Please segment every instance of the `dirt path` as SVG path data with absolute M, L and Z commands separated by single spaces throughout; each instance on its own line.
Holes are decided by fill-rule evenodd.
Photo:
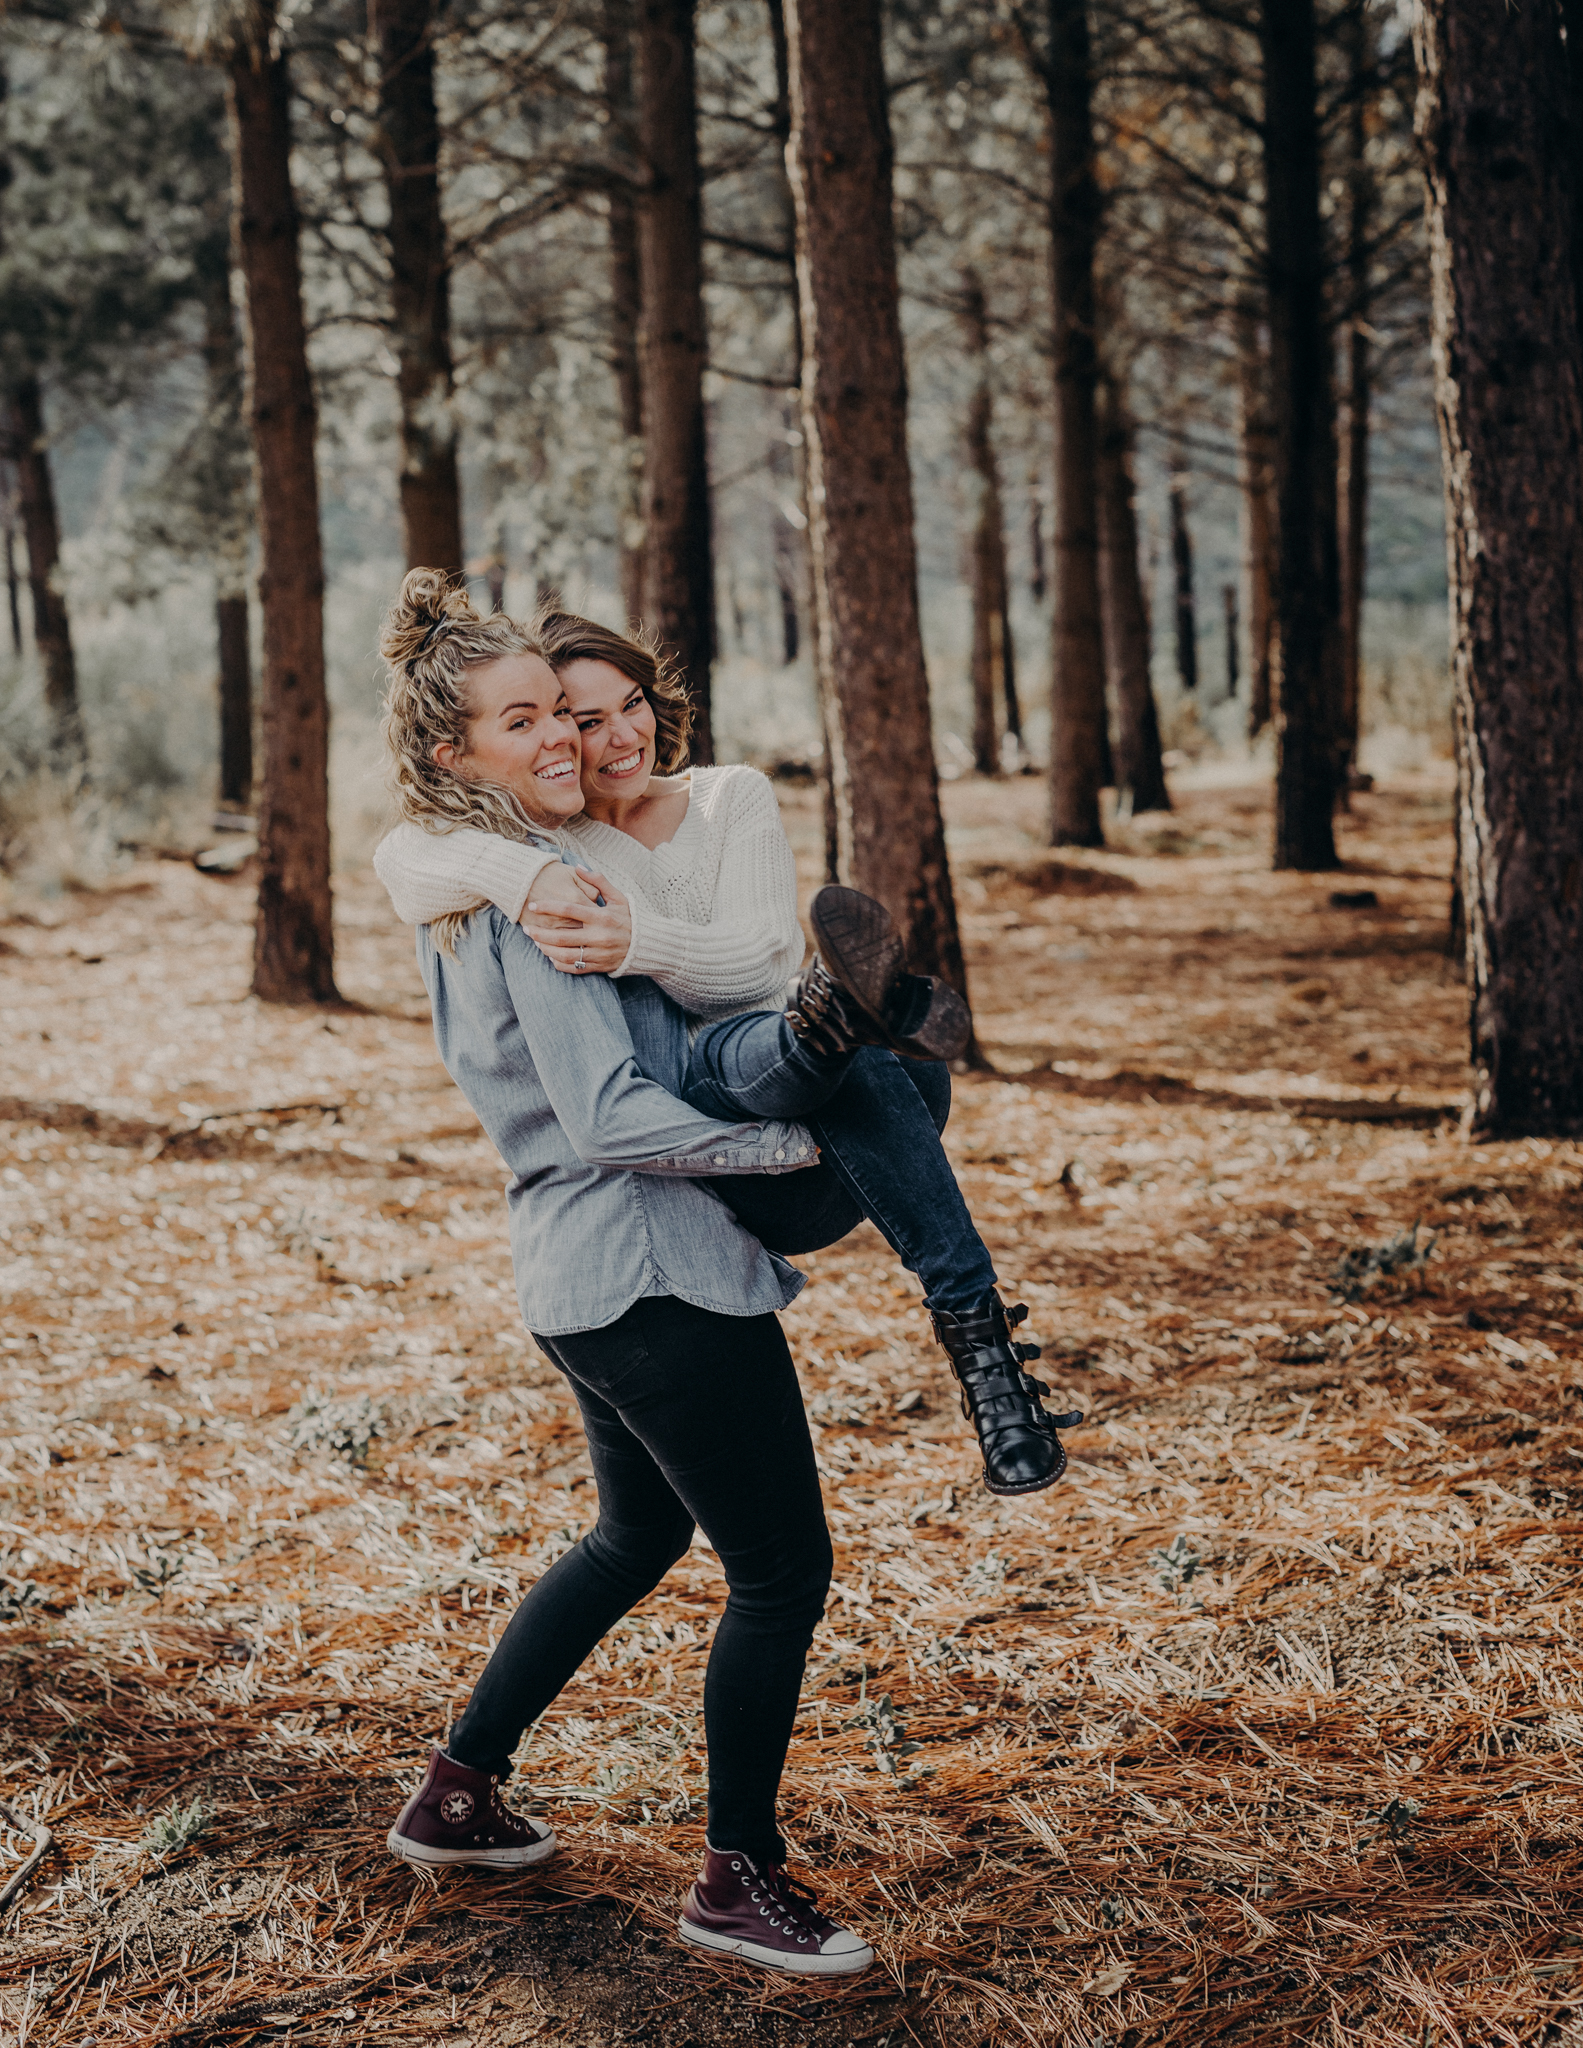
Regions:
M 813 1282 L 786 1318 L 813 1412 L 839 1560 L 788 1777 L 788 1832 L 837 1904 L 877 1936 L 884 1967 L 829 1994 L 747 1981 L 677 1952 L 666 1931 L 700 1837 L 699 1679 L 722 1582 L 702 1548 L 617 1632 L 529 1740 L 523 1778 L 567 1845 L 544 1877 L 423 1882 L 384 1855 L 382 1831 L 521 1589 L 594 1512 L 573 1406 L 519 1329 L 502 1226 L 501 1169 L 434 1057 L 408 941 L 367 878 L 340 889 L 342 1013 L 269 1012 L 247 999 L 248 889 L 169 864 L 141 867 L 113 894 L 13 909 L 0 934 L 0 1263 L 6 1403 L 0 1497 L 0 1800 L 47 1819 L 60 1841 L 0 1944 L 0 2038 L 61 2048 L 84 2042 L 905 2043 L 1574 2041 L 1583 1699 L 1575 1594 L 1583 1520 L 1577 1145 L 1468 1146 L 1459 1134 L 1464 992 L 1443 966 L 1447 790 L 1405 777 L 1360 800 L 1335 878 L 1265 873 L 1267 790 L 1231 783 L 1190 792 L 1168 834 L 1057 862 L 1034 844 L 1037 786 L 957 784 L 948 795 L 981 1033 L 1001 1074 L 963 1079 L 949 1142 L 1012 1295 L 1030 1302 L 1059 1405 L 1085 1409 L 1067 1484 L 1022 1504 L 988 1498 L 911 1287 L 870 1232 L 806 1263 Z M 1336 1293 L 1338 1263 L 1421 1225 L 1429 1261 Z M 787 816 L 811 858 L 815 819 L 799 794 Z

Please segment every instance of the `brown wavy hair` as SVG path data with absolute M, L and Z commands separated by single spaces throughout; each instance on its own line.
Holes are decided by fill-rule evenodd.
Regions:
M 679 668 L 652 634 L 641 628 L 622 634 L 564 610 L 554 594 L 537 611 L 527 630 L 550 665 L 559 672 L 574 661 L 586 659 L 608 663 L 641 688 L 656 718 L 656 765 L 660 774 L 672 774 L 687 766 L 693 711 Z
M 559 820 L 537 816 L 513 791 L 443 768 L 434 758 L 435 747 L 447 743 L 465 756 L 473 714 L 467 685 L 468 670 L 516 653 L 549 657 L 532 632 L 503 615 L 480 616 L 465 589 L 439 569 L 417 568 L 406 574 L 399 595 L 382 624 L 378 649 L 387 666 L 382 728 L 389 759 L 389 780 L 401 818 L 435 834 L 471 827 L 519 841 L 556 835 Z M 431 930 L 440 949 L 450 954 L 471 912 L 450 914 L 434 921 Z

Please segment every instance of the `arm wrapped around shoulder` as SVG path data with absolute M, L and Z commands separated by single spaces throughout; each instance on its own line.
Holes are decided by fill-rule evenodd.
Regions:
M 553 848 L 522 843 L 469 827 L 449 833 L 431 833 L 412 823 L 398 824 L 375 850 L 374 865 L 402 921 L 419 926 L 443 916 L 471 911 L 493 902 L 514 923 L 520 916 L 530 888 L 542 869 L 560 858 Z
M 633 900 L 633 942 L 619 973 L 649 975 L 688 1013 L 706 1017 L 760 1007 L 779 1007 L 789 978 L 799 969 L 807 947 L 797 915 L 797 872 L 772 785 L 757 771 L 744 768 L 727 771 L 730 778 L 705 826 L 715 875 L 710 921 L 705 926 L 657 914 L 645 901 Z

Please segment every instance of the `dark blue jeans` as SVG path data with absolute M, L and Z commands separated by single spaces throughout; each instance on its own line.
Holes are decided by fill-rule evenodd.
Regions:
M 694 1108 L 731 1122 L 743 1116 L 789 1118 L 805 1123 L 821 1148 L 818 1166 L 788 1175 L 719 1177 L 709 1183 L 765 1245 L 784 1254 L 817 1249 L 839 1240 L 866 1215 L 922 1284 L 927 1307 L 959 1314 L 977 1309 L 996 1282 L 991 1258 L 975 1228 L 940 1141 L 950 1108 L 950 1078 L 944 1065 L 903 1059 L 875 1047 L 831 1059 L 805 1048 L 779 1013 L 753 1012 L 706 1026 L 695 1041 L 682 1094 Z

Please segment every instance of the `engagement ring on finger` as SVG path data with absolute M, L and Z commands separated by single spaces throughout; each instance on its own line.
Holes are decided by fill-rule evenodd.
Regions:
M 578 955 L 575 964 L 575 971 L 584 971 L 584 948 L 580 946 Z

